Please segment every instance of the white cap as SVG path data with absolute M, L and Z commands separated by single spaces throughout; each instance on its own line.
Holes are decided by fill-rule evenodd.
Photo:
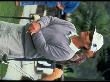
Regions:
M 101 48 L 104 43 L 103 36 L 95 31 L 97 30 L 95 29 L 93 36 L 91 48 L 90 50 L 94 52 L 95 52 Z

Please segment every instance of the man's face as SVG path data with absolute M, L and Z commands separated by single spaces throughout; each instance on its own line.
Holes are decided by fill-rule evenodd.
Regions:
M 91 33 L 88 31 L 86 32 L 80 32 L 80 34 L 79 34 L 81 42 L 84 48 L 89 49 L 90 49 L 92 40 L 91 39 L 91 35 L 90 37 Z
M 87 31 L 88 32 L 82 32 L 79 34 L 80 36 L 81 41 L 85 49 L 86 48 L 87 49 L 86 54 L 87 57 L 90 58 L 95 56 L 95 52 L 94 54 L 93 51 L 90 51 L 92 40 L 92 36 L 91 32 Z

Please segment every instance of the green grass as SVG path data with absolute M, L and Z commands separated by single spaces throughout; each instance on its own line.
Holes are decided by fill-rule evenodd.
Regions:
M 23 13 L 21 13 L 23 8 L 22 7 L 18 7 L 15 5 L 15 1 L 0 1 L 0 16 L 19 16 Z M 2 78 L 6 73 L 6 72 L 8 65 L 4 64 L 0 64 L 0 78 Z M 19 20 L 17 19 L 1 18 L 0 17 L 0 21 L 3 21 L 15 23 L 19 23 Z
M 7 69 L 8 65 L 6 64 L 0 64 L 0 78 L 3 78 L 5 76 Z
M 15 5 L 15 1 L 0 1 L 0 16 L 19 16 L 23 13 L 21 13 L 23 8 L 21 7 L 19 7 Z M 4 18 L 0 18 L 0 21 L 12 22 L 17 23 L 20 21 L 17 19 Z

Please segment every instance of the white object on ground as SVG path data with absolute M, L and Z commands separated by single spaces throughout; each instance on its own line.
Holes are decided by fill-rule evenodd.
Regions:
M 50 64 L 45 61 L 38 61 L 39 64 L 42 64 L 46 66 L 51 66 L 51 64 Z
M 54 69 L 48 68 L 43 68 L 37 67 L 37 70 L 43 70 L 43 73 L 48 74 L 52 74 L 53 70 Z
M 10 60 L 10 62 L 9 62 L 6 74 L 3 78 L 3 80 L 20 80 L 22 76 L 22 74 L 18 68 L 16 67 L 19 66 L 21 66 L 21 61 L 18 61 Z M 16 66 L 16 65 L 17 65 L 18 66 Z
M 37 9 L 37 5 L 25 5 L 23 10 L 22 17 L 29 17 L 31 13 L 32 14 L 35 14 Z M 21 19 L 19 23 L 19 24 L 23 25 L 27 25 L 25 24 L 30 23 L 30 21 L 26 19 Z
M 35 71 L 35 67 L 34 63 L 35 65 L 34 61 L 22 61 L 23 70 L 29 75 L 32 77 L 33 77 L 34 80 L 37 80 L 38 78 L 38 73 L 37 75 Z M 35 60 L 35 62 L 36 62 L 36 61 Z

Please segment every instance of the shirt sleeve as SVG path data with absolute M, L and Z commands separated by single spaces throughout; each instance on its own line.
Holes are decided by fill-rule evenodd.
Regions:
M 54 44 L 46 42 L 46 41 L 43 34 L 42 35 L 42 31 L 40 31 L 33 36 L 33 41 L 38 53 L 41 54 L 46 58 L 52 60 L 58 61 L 62 61 L 67 60 L 71 58 L 70 53 L 71 52 L 67 50 L 69 46 L 68 42 L 65 40 L 63 40 L 63 42 L 56 43 Z M 41 25 L 41 29 L 44 28 L 48 28 L 49 25 L 58 24 L 62 25 L 63 28 L 65 26 L 69 28 L 75 29 L 75 26 L 71 23 L 67 21 L 60 19 L 56 17 L 48 16 L 43 16 L 45 17 L 41 17 L 41 20 L 40 18 L 39 22 Z
M 48 26 L 48 25 L 55 24 L 61 24 L 66 26 L 71 27 L 75 29 L 75 27 L 72 23 L 65 20 L 60 19 L 56 17 L 48 16 L 44 16 L 40 18 L 42 19 L 39 20 L 40 25 L 41 23 L 41 28 L 44 28 Z
M 45 58 L 56 61 L 62 61 L 70 59 L 71 56 L 70 55 L 69 51 L 65 49 L 67 49 L 67 46 L 65 41 L 63 44 L 59 44 L 59 43 L 52 45 L 54 44 L 51 44 L 47 43 L 41 31 L 40 31 L 34 35 L 33 40 L 35 47 L 36 48 L 37 52 L 38 53 L 44 56 Z

